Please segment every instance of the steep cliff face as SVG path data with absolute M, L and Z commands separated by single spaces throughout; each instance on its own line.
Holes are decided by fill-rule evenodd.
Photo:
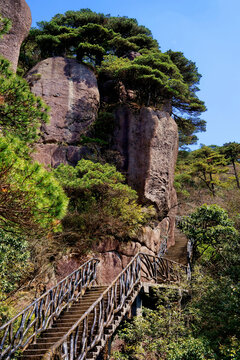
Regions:
M 0 38 L 0 54 L 9 60 L 12 64 L 12 69 L 16 72 L 21 43 L 27 35 L 30 29 L 32 20 L 30 10 L 28 6 L 24 0 L 0 0 L 0 14 L 4 17 L 9 18 L 12 22 L 12 27 L 8 34 L 5 34 L 1 40 Z
M 119 151 L 124 158 L 123 170 L 127 173 L 128 184 L 138 192 L 141 202 L 155 204 L 162 217 L 167 214 L 172 207 L 172 198 L 171 193 L 173 188 L 174 172 L 178 149 L 178 138 L 177 125 L 167 112 L 163 111 L 155 111 L 150 108 L 142 108 L 139 113 L 135 114 L 127 107 L 121 107 L 116 112 L 116 128 L 114 136 L 114 148 Z
M 115 241 L 107 241 L 99 245 L 95 250 L 100 253 L 101 261 L 99 279 L 100 282 L 107 282 L 113 280 L 115 273 L 110 275 L 107 269 L 112 268 L 119 272 L 129 261 L 131 257 L 139 251 L 154 255 L 159 254 L 162 244 L 166 241 L 168 247 L 174 244 L 174 239 L 175 217 L 177 209 L 177 202 L 176 193 L 173 186 L 175 165 L 178 151 L 178 135 L 177 126 L 175 122 L 166 111 L 156 111 L 150 108 L 142 108 L 139 113 L 134 113 L 129 108 L 124 106 L 117 109 L 115 114 L 116 120 L 116 126 L 114 136 L 114 150 L 117 150 L 122 155 L 123 159 L 122 171 L 127 175 L 128 184 L 137 191 L 141 202 L 147 204 L 152 204 L 156 207 L 159 219 L 156 223 L 149 226 L 144 227 L 137 240 L 126 243 L 122 243 Z
M 81 137 L 86 131 L 95 119 L 97 114 L 99 103 L 99 93 L 97 85 L 97 81 L 94 73 L 85 66 L 80 64 L 76 60 L 60 57 L 55 57 L 44 60 L 38 64 L 27 74 L 26 78 L 30 84 L 34 94 L 42 97 L 51 108 L 50 115 L 50 123 L 42 126 L 42 138 L 39 144 L 37 144 L 34 159 L 42 163 L 55 167 L 61 163 L 68 163 L 75 165 L 84 155 L 84 148 L 77 146 Z
M 169 246 L 174 244 L 174 224 L 177 200 L 173 185 L 174 171 L 178 148 L 178 133 L 176 124 L 167 111 L 160 111 L 149 108 L 143 108 L 136 112 L 125 106 L 119 106 L 115 112 L 115 128 L 113 136 L 113 150 L 118 153 L 123 160 L 121 170 L 126 174 L 128 184 L 138 192 L 141 203 L 155 206 L 159 219 L 144 228 L 137 239 L 127 242 L 121 242 L 114 239 L 103 241 L 92 249 L 93 253 L 101 260 L 99 275 L 99 282 L 107 283 L 113 280 L 116 276 L 129 261 L 131 257 L 139 251 L 154 255 L 158 255 L 164 241 Z M 75 165 L 80 158 L 84 157 L 84 147 L 77 146 L 82 134 L 85 134 L 96 117 L 99 104 L 99 93 L 95 76 L 86 66 L 79 64 L 73 59 L 67 59 L 59 57 L 42 61 L 28 73 L 27 78 L 32 87 L 34 93 L 41 96 L 51 108 L 51 123 L 42 127 L 42 139 L 36 148 L 35 159 L 47 165 L 56 166 L 62 163 L 69 163 Z

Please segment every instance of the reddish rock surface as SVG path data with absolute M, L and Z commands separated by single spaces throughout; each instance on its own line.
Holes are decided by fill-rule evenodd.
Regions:
M 92 71 L 84 65 L 80 64 L 74 59 L 70 59 L 59 57 L 47 59 L 39 63 L 27 74 L 26 78 L 31 86 L 32 92 L 36 95 L 41 96 L 51 108 L 50 115 L 51 116 L 50 123 L 42 126 L 42 138 L 41 143 L 36 146 L 36 152 L 33 158 L 46 165 L 56 166 L 60 163 L 68 163 L 75 165 L 84 152 L 84 148 L 78 146 L 81 137 L 95 120 L 99 104 L 99 94 L 96 77 Z
M 12 64 L 12 69 L 16 72 L 19 55 L 20 47 L 23 41 L 28 34 L 31 26 L 32 19 L 30 10 L 28 6 L 24 0 L 0 0 L 0 14 L 4 17 L 9 18 L 12 22 L 12 27 L 9 32 L 9 33 L 4 35 L 2 39 L 0 39 L 0 54 L 9 60 Z

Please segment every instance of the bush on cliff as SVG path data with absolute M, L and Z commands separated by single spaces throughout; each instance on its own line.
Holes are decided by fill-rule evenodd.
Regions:
M 135 236 L 142 224 L 146 222 L 153 210 L 152 208 L 143 208 L 137 204 L 137 193 L 127 185 L 124 184 L 124 176 L 120 173 L 116 171 L 115 167 L 108 164 L 93 163 L 91 160 L 80 160 L 75 168 L 67 165 L 60 165 L 55 171 L 55 176 L 64 188 L 70 199 L 68 213 L 63 220 L 63 237 L 70 245 L 77 244 L 80 251 L 86 250 L 91 242 L 97 242 L 102 239 L 115 237 L 120 239 L 120 240 Z
M 10 29 L 12 24 L 11 25 L 11 20 L 10 20 L 7 18 L 2 17 L 0 13 L 0 39 L 1 39 L 3 35 L 7 33 Z

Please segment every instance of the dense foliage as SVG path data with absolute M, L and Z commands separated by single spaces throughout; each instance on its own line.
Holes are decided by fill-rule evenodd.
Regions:
M 208 206 L 204 205 L 191 214 L 186 220 L 182 228 L 186 235 L 195 241 L 197 254 L 202 256 L 195 257 L 193 277 L 189 288 L 184 288 L 191 291 L 188 296 L 183 292 L 178 296 L 176 290 L 165 291 L 160 288 L 157 294 L 157 307 L 153 310 L 146 309 L 141 317 L 136 318 L 133 322 L 126 323 L 118 335 L 124 342 L 121 350 L 115 353 L 114 360 L 137 360 L 148 359 L 155 360 L 159 359 L 176 360 L 240 360 L 240 334 L 239 330 L 240 292 L 239 282 L 240 270 L 240 240 L 239 235 L 225 211 L 216 205 Z
M 17 138 L 9 137 L 0 137 L 0 223 L 1 227 L 7 230 L 13 228 L 19 232 L 36 232 L 42 229 L 48 229 L 53 227 L 54 221 L 61 218 L 65 214 L 67 203 L 67 199 L 61 187 L 50 172 L 45 171 L 42 166 L 25 158 L 27 149 L 23 145 Z
M 240 156 L 240 144 L 236 143 L 228 143 L 220 147 L 216 146 L 203 146 L 199 149 L 191 152 L 184 151 L 180 151 L 177 164 L 175 180 L 175 185 L 178 192 L 188 195 L 191 188 L 207 188 L 210 193 L 215 197 L 221 189 L 230 189 L 235 187 L 239 188 L 238 167 Z
M 24 237 L 17 236 L 10 233 L 5 232 L 0 229 L 0 272 L 1 276 L 0 281 L 0 286 L 1 290 L 0 293 L 7 293 L 15 289 L 16 285 L 23 275 L 28 269 L 28 260 L 29 258 L 28 245 Z
M 126 89 L 135 91 L 135 100 L 139 105 L 152 106 L 162 109 L 166 106 L 173 111 L 173 115 L 178 124 L 180 133 L 180 144 L 191 144 L 197 141 L 196 132 L 205 130 L 205 121 L 200 119 L 199 115 L 206 110 L 204 103 L 197 96 L 198 86 L 201 75 L 199 74 L 195 63 L 185 58 L 183 53 L 171 51 L 164 53 L 160 52 L 158 42 L 153 39 L 150 30 L 143 26 L 139 25 L 135 19 L 124 17 L 112 17 L 108 15 L 95 13 L 88 9 L 83 9 L 79 11 L 68 11 L 64 14 L 57 14 L 49 22 L 43 21 L 38 23 L 38 27 L 31 30 L 29 35 L 22 46 L 20 61 L 22 68 L 26 70 L 42 59 L 54 56 L 65 56 L 77 58 L 80 62 L 84 62 L 96 68 L 98 72 L 100 85 L 110 78 L 115 80 L 117 86 L 123 83 Z M 129 54 L 134 54 L 130 61 Z
M 67 165 L 60 165 L 55 171 L 55 175 L 62 185 L 70 199 L 69 211 L 63 220 L 63 237 L 68 244 L 78 246 L 82 252 L 90 247 L 92 243 L 100 240 L 112 238 L 118 238 L 122 240 L 136 235 L 138 230 L 148 217 L 152 209 L 144 209 L 137 204 L 137 196 L 136 192 L 124 183 L 124 176 L 120 173 L 116 171 L 115 167 L 108 164 L 95 163 L 89 160 L 80 160 L 75 168 Z

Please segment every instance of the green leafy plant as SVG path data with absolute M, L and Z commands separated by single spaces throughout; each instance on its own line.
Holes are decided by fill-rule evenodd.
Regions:
M 64 238 L 70 243 L 77 243 L 82 244 L 82 250 L 85 244 L 88 249 L 92 241 L 96 242 L 102 239 L 107 238 L 116 237 L 120 239 L 128 238 L 136 235 L 142 224 L 145 223 L 153 211 L 151 208 L 145 209 L 137 204 L 137 193 L 127 185 L 123 183 L 125 179 L 121 173 L 117 172 L 115 167 L 108 164 L 95 163 L 89 160 L 80 160 L 75 168 L 65 165 L 60 165 L 54 172 L 56 177 L 64 188 L 70 200 L 68 213 L 63 220 Z
M 10 19 L 3 17 L 0 14 L 0 40 L 4 34 L 8 33 L 11 28 L 12 24 Z
M 31 30 L 21 49 L 20 64 L 24 70 L 28 69 L 40 60 L 54 56 L 74 57 L 81 62 L 85 63 L 98 72 L 98 80 L 101 90 L 101 85 L 110 78 L 115 80 L 117 84 L 123 84 L 127 89 L 135 92 L 134 100 L 141 106 L 153 106 L 160 109 L 166 108 L 174 117 L 179 126 L 180 140 L 180 145 L 194 144 L 197 140 L 196 132 L 205 131 L 205 121 L 198 117 L 206 110 L 204 103 L 197 97 L 198 85 L 201 77 L 195 64 L 189 60 L 180 52 L 169 51 L 162 53 L 157 42 L 153 37 L 149 29 L 141 25 L 134 19 L 123 17 L 115 17 L 94 12 L 89 9 L 83 9 L 79 11 L 68 11 L 64 14 L 57 14 L 49 22 L 43 21 L 38 23 L 38 27 Z
M 28 152 L 28 148 L 24 146 L 20 140 L 11 136 L 7 137 L 0 137 L 0 226 L 4 229 L 8 230 L 14 228 L 17 232 L 30 233 L 52 229 L 64 215 L 67 207 L 68 201 L 66 196 L 62 188 L 54 177 L 51 172 L 46 171 L 41 165 L 25 158 Z

